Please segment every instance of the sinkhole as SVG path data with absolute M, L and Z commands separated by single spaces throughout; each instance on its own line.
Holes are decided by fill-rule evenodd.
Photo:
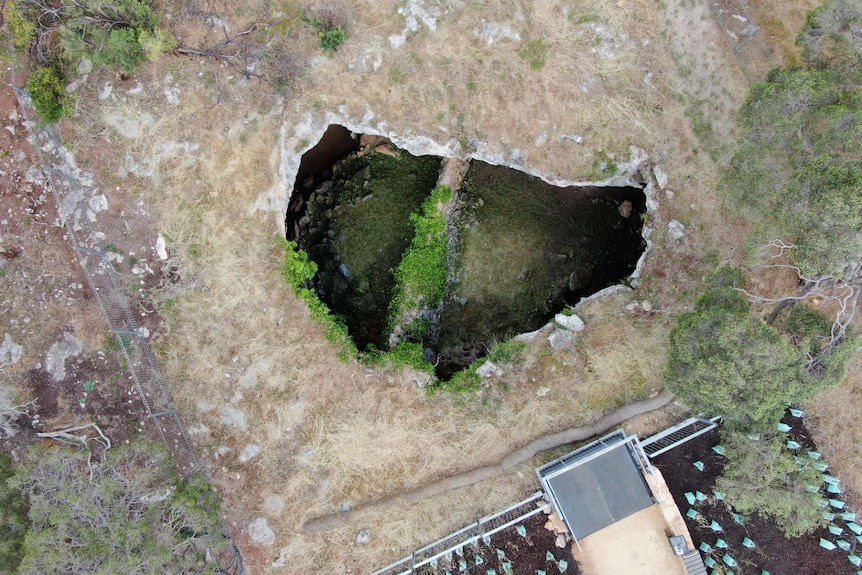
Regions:
M 642 229 L 647 200 L 642 187 L 554 186 L 518 170 L 471 160 L 452 191 L 437 187 L 443 166 L 451 160 L 433 156 L 413 156 L 382 137 L 354 134 L 340 126 L 330 126 L 318 144 L 303 156 L 285 219 L 286 235 L 319 266 L 311 286 L 332 311 L 342 317 L 359 350 L 388 350 L 404 340 L 421 344 L 438 377 L 445 380 L 483 356 L 493 344 L 519 333 L 536 330 L 567 306 L 610 285 L 625 283 L 645 249 Z M 428 283 L 436 284 L 436 296 L 426 295 Z

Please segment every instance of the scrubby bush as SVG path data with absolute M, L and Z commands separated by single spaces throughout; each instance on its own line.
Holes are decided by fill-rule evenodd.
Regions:
M 57 121 L 68 111 L 68 101 L 65 89 L 65 80 L 59 63 L 55 61 L 52 65 L 38 67 L 29 74 L 27 80 L 25 88 L 30 95 L 35 108 L 45 122 L 52 123 Z
M 317 17 L 310 18 L 306 17 L 306 21 L 318 32 L 320 47 L 325 53 L 334 53 L 347 39 L 347 33 L 343 26 L 339 25 L 329 18 L 325 20 Z
M 671 333 L 666 377 L 668 386 L 692 411 L 723 416 L 726 426 L 737 429 L 756 430 L 770 428 L 780 418 L 788 403 L 809 400 L 826 387 L 839 382 L 848 356 L 845 344 L 826 373 L 811 373 L 806 367 L 806 352 L 789 344 L 778 331 L 750 312 L 746 299 L 735 287 L 741 276 L 735 271 L 726 268 L 711 276 L 708 288 L 697 302 L 694 310 L 681 316 Z
M 804 27 L 797 41 L 803 49 L 803 56 L 808 63 L 814 66 L 839 70 L 859 77 L 862 72 L 860 65 L 862 61 L 862 5 L 856 0 L 829 0 L 822 6 L 809 13 Z
M 28 497 L 30 526 L 24 540 L 23 555 L 17 573 L 24 575 L 97 575 L 214 572 L 206 556 L 207 546 L 222 544 L 219 532 L 218 503 L 210 487 L 201 479 L 181 480 L 169 455 L 162 447 L 142 440 L 105 452 L 103 461 L 97 462 L 86 449 L 67 447 L 33 447 L 7 484 Z
M 11 36 L 13 48 L 20 53 L 26 52 L 29 48 L 35 36 L 36 29 L 34 24 L 26 18 L 16 2 L 10 0 L 6 3 L 4 13 L 6 20 L 6 27 Z
M 792 244 L 791 255 L 805 277 L 815 280 L 821 278 L 850 279 L 862 262 L 862 164 L 857 149 L 862 138 L 862 102 L 858 90 L 858 81 L 845 65 L 849 57 L 853 62 L 851 68 L 859 75 L 862 44 L 849 30 L 860 29 L 859 3 L 836 0 L 811 15 L 803 43 L 811 53 L 809 60 L 818 65 L 807 69 L 774 70 L 764 82 L 754 85 L 739 116 L 742 133 L 738 149 L 722 182 L 726 203 L 756 223 L 755 244 L 760 245 L 781 238 Z M 852 58 L 837 48 L 845 40 L 853 43 Z

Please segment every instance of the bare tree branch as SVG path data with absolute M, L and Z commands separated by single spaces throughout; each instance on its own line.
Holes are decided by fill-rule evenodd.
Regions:
M 764 246 L 761 253 L 764 262 L 760 267 L 767 268 L 788 269 L 794 272 L 799 280 L 800 290 L 798 294 L 775 297 L 768 297 L 753 293 L 741 288 L 735 288 L 747 297 L 751 303 L 769 305 L 774 304 L 780 307 L 799 303 L 809 299 L 818 298 L 825 302 L 834 304 L 837 308 L 833 316 L 829 341 L 816 356 L 809 356 L 806 366 L 811 373 L 819 373 L 822 369 L 821 362 L 843 342 L 854 319 L 862 293 L 862 262 L 848 270 L 847 276 L 843 278 L 826 277 L 818 278 L 806 277 L 798 266 L 779 262 L 790 257 L 794 244 L 779 240 L 773 240 Z

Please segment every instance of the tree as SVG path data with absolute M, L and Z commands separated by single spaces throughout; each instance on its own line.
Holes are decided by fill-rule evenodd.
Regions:
M 764 428 L 774 424 L 780 418 L 788 401 L 801 399 L 804 389 L 801 383 L 802 357 L 773 330 L 750 312 L 747 301 L 734 287 L 732 282 L 739 279 L 738 273 L 726 269 L 712 278 L 713 284 L 698 301 L 694 310 L 682 315 L 670 335 L 669 358 L 667 373 L 667 384 L 680 400 L 694 411 L 720 415 L 729 427 Z
M 25 494 L 29 501 L 30 528 L 24 540 L 24 552 L 18 572 L 23 575 L 78 574 L 113 575 L 117 574 L 196 573 L 214 572 L 205 559 L 205 543 L 218 532 L 217 500 L 209 485 L 200 479 L 181 480 L 169 455 L 163 448 L 145 441 L 136 441 L 131 444 L 105 452 L 101 463 L 94 462 L 86 449 L 67 447 L 34 447 L 8 484 Z
M 799 293 L 770 298 L 748 293 L 752 302 L 780 306 L 816 297 L 835 304 L 830 343 L 809 363 L 813 371 L 818 371 L 823 360 L 844 342 L 862 294 L 862 162 L 857 151 L 862 137 L 862 98 L 858 89 L 862 78 L 862 6 L 854 0 L 832 0 L 810 14 L 800 38 L 808 68 L 772 71 L 765 82 L 753 86 L 739 117 L 742 130 L 739 147 L 721 184 L 727 205 L 753 221 L 755 230 L 750 244 L 760 247 L 756 254 L 762 266 L 794 269 L 799 279 Z
M 824 499 L 820 492 L 812 493 L 808 486 L 820 487 L 822 483 L 821 473 L 812 467 L 813 460 L 809 458 L 796 458 L 784 447 L 784 438 L 773 431 L 753 439 L 738 431 L 722 431 L 722 442 L 728 459 L 721 477 L 717 480 L 716 489 L 724 493 L 727 502 L 731 502 L 734 509 L 743 514 L 758 513 L 772 518 L 787 537 L 798 537 L 828 523 L 822 514 Z

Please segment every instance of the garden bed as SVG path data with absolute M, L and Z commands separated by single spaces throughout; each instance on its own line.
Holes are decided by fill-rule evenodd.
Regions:
M 571 542 L 567 543 L 565 548 L 560 548 L 555 545 L 556 534 L 544 527 L 549 518 L 545 513 L 538 513 L 517 524 L 495 533 L 485 540 L 480 539 L 477 545 L 469 544 L 440 558 L 435 562 L 423 565 L 414 571 L 419 575 L 442 575 L 446 573 L 474 575 L 533 575 L 544 573 L 548 575 L 563 573 L 570 575 L 576 575 L 580 572 L 571 552 Z
M 819 575 L 826 573 L 836 575 L 856 573 L 856 569 L 847 558 L 862 546 L 840 515 L 840 511 L 834 508 L 823 511 L 836 514 L 833 524 L 845 532 L 839 537 L 824 527 L 800 538 L 788 539 L 770 519 L 755 514 L 743 517 L 733 515 L 733 511 L 724 502 L 716 497 L 714 488 L 716 480 L 722 473 L 726 458 L 711 449 L 719 443 L 719 432 L 717 428 L 655 458 L 653 462 L 660 470 L 686 522 L 695 546 L 708 545 L 712 549 L 705 552 L 701 549 L 702 557 L 716 561 L 716 572 L 759 575 L 764 571 L 774 574 Z M 793 427 L 787 438 L 799 442 L 803 446 L 798 450 L 802 457 L 815 446 L 801 419 L 788 416 L 785 422 Z M 839 548 L 830 551 L 820 545 L 821 538 L 831 542 L 841 539 L 851 544 L 848 551 Z M 686 497 L 685 493 L 700 494 L 706 498 L 691 505 Z M 723 560 L 725 555 L 730 555 L 735 566 L 730 568 Z M 710 527 L 714 520 L 723 531 L 717 532 Z M 689 509 L 693 509 L 699 514 L 694 518 L 686 515 Z M 703 471 L 699 471 L 693 464 L 697 461 L 703 462 Z M 728 545 L 722 549 L 719 539 Z M 840 494 L 828 496 L 840 499 Z

